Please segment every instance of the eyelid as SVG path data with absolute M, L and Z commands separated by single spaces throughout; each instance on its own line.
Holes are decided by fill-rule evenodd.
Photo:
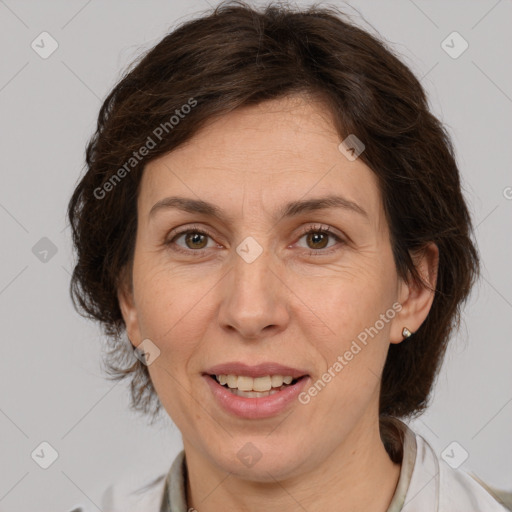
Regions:
M 198 232 L 206 234 L 213 238 L 213 234 L 206 228 L 202 226 L 197 225 L 189 225 L 181 226 L 172 230 L 168 233 L 167 237 L 171 237 L 173 238 L 179 235 L 189 232 Z

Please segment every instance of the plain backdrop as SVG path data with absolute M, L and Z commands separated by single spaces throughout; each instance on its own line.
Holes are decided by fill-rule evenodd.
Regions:
M 69 510 L 76 503 L 99 504 L 103 489 L 114 480 L 138 471 L 142 480 L 166 471 L 182 446 L 180 433 L 168 418 L 150 427 L 144 418 L 128 411 L 128 386 L 105 380 L 100 365 L 102 338 L 98 327 L 75 313 L 68 294 L 73 258 L 65 212 L 67 202 L 83 169 L 85 144 L 93 132 L 100 104 L 132 59 L 158 42 L 174 26 L 209 9 L 207 1 L 123 1 L 76 0 L 46 1 L 0 0 L 0 106 L 1 110 L 0 195 L 1 256 L 0 273 L 1 356 L 0 369 L 0 510 L 16 512 Z M 474 221 L 483 264 L 483 276 L 465 310 L 463 328 L 452 340 L 427 413 L 412 423 L 414 429 L 424 436 L 440 455 L 454 440 L 470 454 L 460 469 L 473 471 L 490 484 L 512 490 L 512 346 L 510 337 L 512 312 L 512 195 L 511 150 L 512 74 L 510 65 L 512 1 L 397 0 L 380 2 L 356 0 L 350 3 L 331 2 L 347 11 L 354 21 L 388 42 L 421 80 L 427 90 L 434 113 L 446 124 L 454 143 Z M 30 46 L 46 31 L 59 47 L 45 59 Z M 59 456 L 47 470 L 34 461 L 42 449 L 47 457 L 53 450 L 41 442 L 49 443 Z M 446 37 L 454 52 L 467 42 L 468 48 L 455 59 L 443 49 Z M 46 35 L 46 51 L 54 44 Z

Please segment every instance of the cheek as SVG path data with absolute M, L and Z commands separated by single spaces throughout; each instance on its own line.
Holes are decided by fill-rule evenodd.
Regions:
M 142 279 L 138 282 L 137 311 L 142 338 L 148 338 L 158 347 L 159 353 L 158 358 L 147 368 L 159 399 L 169 415 L 178 426 L 192 419 L 186 419 L 187 414 L 192 414 L 190 401 L 193 391 L 187 373 L 194 355 L 203 336 L 198 316 L 206 314 L 199 299 L 195 295 L 196 287 L 192 286 L 187 293 L 183 293 L 182 283 L 175 279 L 171 279 L 169 272 L 148 271 L 141 274 Z
M 326 375 L 325 380 L 331 379 L 334 384 L 329 384 L 331 391 L 338 390 L 338 394 L 332 398 L 339 401 L 340 391 L 346 400 L 357 399 L 354 393 L 360 385 L 369 386 L 370 391 L 376 385 L 384 364 L 389 345 L 389 332 L 395 312 L 392 306 L 396 299 L 396 275 L 392 261 L 381 259 L 366 260 L 364 265 L 354 266 L 322 276 L 314 281 L 308 281 L 309 287 L 301 287 L 299 279 L 296 283 L 298 287 L 297 292 L 314 312 L 315 316 L 305 310 L 302 315 L 301 328 L 319 358 L 323 363 L 323 370 L 335 374 L 337 379 Z
M 204 293 L 200 293 L 202 287 L 192 283 L 186 283 L 167 270 L 154 271 L 149 269 L 141 272 L 137 305 L 141 334 L 155 343 L 160 351 L 159 358 L 148 369 L 153 384 L 161 402 L 168 413 L 178 427 L 183 426 L 193 419 L 188 415 L 194 415 L 190 402 L 193 391 L 187 372 L 203 336 L 202 325 L 199 319 L 207 314 L 204 309 L 205 303 L 200 300 Z
M 296 277 L 293 283 L 294 291 L 316 315 L 315 325 L 321 324 L 324 328 L 323 332 L 339 339 L 345 339 L 356 336 L 360 332 L 374 324 L 392 305 L 396 297 L 395 291 L 397 287 L 396 274 L 393 265 L 374 256 L 373 258 L 361 258 L 351 264 L 325 267 L 314 276 L 302 277 Z
M 137 312 L 141 331 L 144 336 L 156 340 L 162 340 L 173 339 L 179 332 L 183 338 L 182 330 L 190 325 L 190 318 L 197 314 L 196 310 L 201 310 L 201 304 L 205 292 L 208 288 L 208 283 L 198 284 L 197 279 L 193 279 L 190 270 L 186 273 L 182 273 L 170 270 L 167 266 L 156 264 L 148 259 L 142 262 L 136 270 L 134 267 L 134 282 Z

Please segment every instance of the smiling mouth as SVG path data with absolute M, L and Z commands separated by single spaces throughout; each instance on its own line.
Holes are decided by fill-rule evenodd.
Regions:
M 270 375 L 254 378 L 246 376 L 226 375 L 209 375 L 213 380 L 236 396 L 247 398 L 257 398 L 270 396 L 294 385 L 308 375 L 297 378 L 294 378 L 290 376 Z

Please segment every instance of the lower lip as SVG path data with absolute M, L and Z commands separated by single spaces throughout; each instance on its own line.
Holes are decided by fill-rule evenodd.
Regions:
M 294 384 L 288 386 L 277 393 L 265 397 L 251 398 L 241 397 L 233 394 L 208 375 L 203 375 L 217 402 L 224 410 L 237 416 L 248 419 L 258 419 L 271 417 L 276 415 L 285 410 L 288 405 L 296 399 L 301 392 L 310 378 L 307 376 L 303 377 Z

